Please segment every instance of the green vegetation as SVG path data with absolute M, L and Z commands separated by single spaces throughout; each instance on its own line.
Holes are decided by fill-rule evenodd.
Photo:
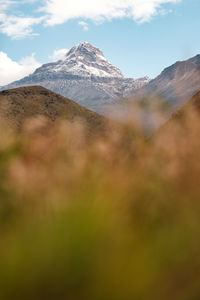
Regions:
M 2 128 L 0 134 L 0 299 L 5 300 L 15 299 L 26 300 L 62 299 L 115 300 L 166 300 L 170 299 L 195 300 L 200 299 L 200 164 L 199 115 L 193 112 L 184 118 L 184 126 L 173 120 L 148 142 L 130 124 L 125 126 L 124 131 L 110 130 L 107 136 L 94 139 L 88 144 L 87 139 L 80 125 L 74 123 L 58 122 L 48 130 L 43 130 L 44 123 L 39 119 L 31 120 L 20 134 Z M 127 138 L 133 130 L 135 134 L 134 140 Z

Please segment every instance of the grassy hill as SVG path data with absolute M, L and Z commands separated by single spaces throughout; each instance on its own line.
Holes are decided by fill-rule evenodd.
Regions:
M 40 116 L 46 117 L 50 122 L 54 122 L 60 119 L 71 121 L 78 119 L 82 121 L 90 134 L 102 133 L 105 129 L 108 124 L 108 120 L 102 116 L 83 107 L 72 101 L 49 90 L 39 86 L 30 86 L 28 87 L 24 87 L 7 90 L 0 92 L 0 115 L 2 120 L 6 121 L 7 124 L 13 128 L 21 128 L 27 119 Z

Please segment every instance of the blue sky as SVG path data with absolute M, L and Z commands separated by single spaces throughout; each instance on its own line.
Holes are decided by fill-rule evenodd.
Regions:
M 22 77 L 43 63 L 51 61 L 55 50 L 68 49 L 82 41 L 88 41 L 102 50 L 107 58 L 121 70 L 125 76 L 135 78 L 144 76 L 155 77 L 166 67 L 177 61 L 186 59 L 200 53 L 200 0 L 145 0 L 106 0 L 96 1 L 96 7 L 91 7 L 91 0 L 84 0 L 85 5 L 81 6 L 82 0 L 41 0 L 0 0 L 0 86 L 18 77 Z M 11 66 L 7 78 L 1 80 L 1 76 L 4 76 L 6 66 Z

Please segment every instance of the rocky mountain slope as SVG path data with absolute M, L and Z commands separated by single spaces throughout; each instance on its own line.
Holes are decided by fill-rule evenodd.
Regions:
M 47 118 L 50 122 L 54 122 L 59 119 L 67 120 L 72 122 L 77 119 L 81 119 L 88 130 L 89 134 L 94 134 L 102 132 L 106 129 L 109 123 L 107 119 L 101 116 L 94 112 L 87 109 L 68 99 L 42 87 L 38 86 L 32 86 L 28 87 L 17 88 L 8 90 L 0 91 L 0 120 L 6 122 L 10 127 L 19 129 L 23 126 L 24 122 L 30 118 L 39 116 L 43 116 Z
M 186 61 L 180 61 L 165 69 L 159 76 L 152 80 L 146 85 L 137 91 L 136 96 L 137 98 L 146 97 L 151 97 L 160 96 L 166 99 L 166 101 L 172 104 L 174 111 L 179 108 L 183 105 L 194 95 L 200 90 L 200 55 L 198 55 Z
M 0 89 L 7 89 L 25 86 L 39 85 L 47 88 L 66 97 L 74 100 L 78 103 L 92 110 L 100 112 L 104 111 L 105 106 L 114 104 L 120 99 L 124 97 L 128 97 L 132 95 L 136 89 L 140 88 L 149 82 L 149 78 L 133 79 L 124 77 L 120 70 L 108 62 L 101 51 L 87 42 L 83 42 L 71 49 L 62 60 L 52 63 L 46 64 L 37 69 L 34 73 L 29 76 L 8 85 Z

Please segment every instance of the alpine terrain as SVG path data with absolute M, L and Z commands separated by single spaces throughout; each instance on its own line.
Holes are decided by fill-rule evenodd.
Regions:
M 33 74 L 20 80 L 1 88 L 1 90 L 25 86 L 39 85 L 47 88 L 68 98 L 72 99 L 78 103 L 88 108 L 98 112 L 103 112 L 105 107 L 105 106 L 114 104 L 119 99 L 132 96 L 136 89 L 140 88 L 149 82 L 149 78 L 147 77 L 139 79 L 125 78 L 119 69 L 108 62 L 101 51 L 87 42 L 82 42 L 70 50 L 63 59 L 53 63 L 46 64 L 37 69 Z

